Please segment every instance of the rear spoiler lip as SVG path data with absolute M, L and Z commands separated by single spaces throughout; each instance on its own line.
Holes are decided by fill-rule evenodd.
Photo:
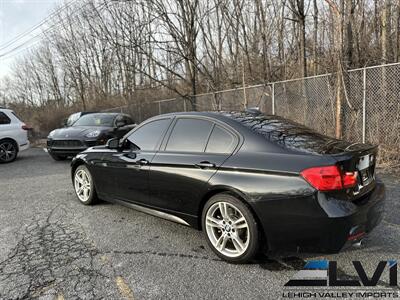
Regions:
M 379 145 L 371 145 L 360 143 L 354 143 L 346 148 L 343 152 L 335 154 L 331 154 L 332 157 L 337 158 L 349 155 L 350 154 L 356 154 L 356 153 L 360 155 L 364 153 L 373 151 L 375 154 L 376 152 L 377 154 Z M 351 150 L 351 147 L 355 145 L 358 145 L 361 144 L 365 146 L 363 149 L 359 149 Z

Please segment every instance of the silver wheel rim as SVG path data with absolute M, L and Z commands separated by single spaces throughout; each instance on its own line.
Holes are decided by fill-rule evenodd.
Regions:
M 227 257 L 239 257 L 247 250 L 250 239 L 250 233 L 248 224 L 245 218 L 239 209 L 235 206 L 226 202 L 217 202 L 209 208 L 206 214 L 206 231 L 209 239 L 216 250 Z
M 6 162 L 10 161 L 14 159 L 16 155 L 16 148 L 14 144 L 10 142 L 4 142 L 0 144 L 0 161 Z
M 91 179 L 89 174 L 84 170 L 78 170 L 75 175 L 75 191 L 80 201 L 85 202 L 89 200 L 91 189 Z

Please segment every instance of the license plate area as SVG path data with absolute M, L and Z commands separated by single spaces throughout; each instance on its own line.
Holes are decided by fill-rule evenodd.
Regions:
M 361 157 L 360 157 L 358 165 L 358 170 L 361 170 L 359 171 L 366 169 L 370 166 L 371 155 L 366 155 Z
M 359 162 L 357 168 L 360 175 L 360 182 L 362 186 L 365 186 L 372 182 L 374 178 L 374 169 L 375 159 L 373 154 L 368 154 L 370 155 L 365 155 L 361 157 L 360 156 Z

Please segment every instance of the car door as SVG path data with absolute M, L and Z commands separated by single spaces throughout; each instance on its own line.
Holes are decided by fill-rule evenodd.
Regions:
M 148 203 L 148 179 L 150 164 L 156 152 L 160 145 L 162 138 L 171 122 L 171 118 L 164 118 L 147 122 L 137 128 L 125 139 L 123 151 L 116 151 L 105 153 L 103 157 L 103 166 L 105 163 L 109 180 L 113 180 L 114 184 L 114 189 L 112 193 L 113 198 L 120 200 L 138 203 Z
M 216 124 L 211 120 L 206 118 L 188 117 L 178 117 L 171 127 L 168 139 L 165 139 L 161 148 L 152 161 L 150 168 L 149 187 L 149 200 L 152 205 L 168 210 L 196 214 L 197 204 L 207 188 L 207 183 L 217 170 L 230 155 L 237 145 L 239 140 L 237 135 L 220 124 Z

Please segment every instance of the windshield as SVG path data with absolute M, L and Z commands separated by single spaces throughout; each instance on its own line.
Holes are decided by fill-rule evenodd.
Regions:
M 67 121 L 66 124 L 67 127 L 72 126 L 75 121 L 76 123 L 76 120 L 78 120 L 81 114 L 80 112 L 76 113 L 75 113 L 71 115 L 70 116 Z
M 115 116 L 114 114 L 103 114 L 100 113 L 96 114 L 91 114 L 85 115 L 83 116 L 74 123 L 73 126 L 95 126 L 108 127 L 112 127 L 113 125 L 114 120 Z

